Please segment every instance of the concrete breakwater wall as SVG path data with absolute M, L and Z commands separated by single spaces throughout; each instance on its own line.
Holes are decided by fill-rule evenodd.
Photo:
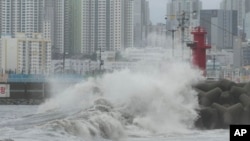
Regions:
M 232 124 L 250 124 L 250 83 L 241 83 L 237 84 L 231 81 L 225 80 L 224 79 L 219 81 L 213 82 L 206 82 L 198 84 L 193 88 L 198 92 L 199 104 L 200 104 L 199 115 L 200 115 L 196 122 L 196 126 L 203 129 L 213 129 L 228 128 Z
M 43 103 L 44 101 L 44 99 L 0 99 L 0 105 L 39 105 Z
M 49 83 L 45 83 L 39 82 L 36 83 L 32 82 L 27 83 L 21 82 L 17 82 L 13 83 L 0 83 L 0 105 L 37 105 L 42 103 L 50 94 L 50 87 Z
M 50 98 L 52 94 L 57 92 L 56 91 L 52 89 L 52 84 L 48 82 L 13 82 L 11 83 L 0 83 L 0 105 L 36 105 L 40 104 L 46 99 Z M 60 86 L 60 91 L 67 88 L 72 85 L 76 83 L 74 82 L 57 82 L 58 84 L 56 85 Z M 5 96 L 2 95 L 4 94 Z

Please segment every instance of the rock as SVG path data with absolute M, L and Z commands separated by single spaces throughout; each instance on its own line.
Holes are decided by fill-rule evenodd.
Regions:
M 244 94 L 242 94 L 239 98 L 239 99 L 241 102 L 245 107 L 249 107 L 250 105 L 250 97 L 248 95 Z
M 246 93 L 246 90 L 243 88 L 235 86 L 232 86 L 231 90 L 230 88 L 230 94 L 232 94 L 236 99 L 237 101 L 239 99 L 240 95 Z
M 222 91 L 226 91 L 230 90 L 232 86 L 236 86 L 236 83 L 233 82 L 229 80 L 223 79 L 218 82 L 220 83 L 219 86 L 222 90 Z
M 218 114 L 217 110 L 214 109 L 210 107 L 208 107 L 201 109 L 199 112 L 199 117 L 195 124 L 196 126 L 197 127 L 203 129 L 214 129 L 219 128 L 218 126 L 220 123 Z
M 245 90 L 247 95 L 250 96 L 250 82 L 246 83 L 244 87 L 243 87 Z
M 193 87 L 198 93 L 198 98 L 201 108 L 199 112 L 200 117 L 197 119 L 196 124 L 197 127 L 201 127 L 206 129 L 210 129 L 227 128 L 231 124 L 250 124 L 250 83 L 239 83 L 237 84 L 233 82 L 228 80 L 223 79 L 216 82 L 203 82 Z
M 225 103 L 225 105 L 229 104 L 230 105 L 234 103 L 234 99 L 232 98 L 234 98 L 230 93 L 229 91 L 225 91 L 221 93 L 219 101 L 219 104 L 224 105 Z
M 205 93 L 199 93 L 200 95 L 199 94 L 200 104 L 203 106 L 209 106 L 213 103 L 218 101 L 220 96 L 222 92 L 222 91 L 221 89 L 217 87 L 218 88 L 215 88 Z
M 223 126 L 229 126 L 231 124 L 238 124 L 242 123 L 242 117 L 244 110 L 243 105 L 240 103 L 235 104 L 227 108 L 219 104 L 215 103 L 213 103 L 212 106 L 214 108 L 217 110 L 218 110 L 220 119 L 223 123 Z
M 240 87 L 244 88 L 246 84 L 247 83 L 236 83 L 237 88 L 238 87 Z
M 218 82 L 203 82 L 194 86 L 195 88 L 201 90 L 205 92 L 207 92 L 211 90 L 220 86 L 220 83 Z

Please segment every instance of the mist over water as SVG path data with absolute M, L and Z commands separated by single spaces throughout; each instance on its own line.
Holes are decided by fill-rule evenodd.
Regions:
M 165 135 L 189 133 L 197 116 L 196 110 L 198 107 L 197 93 L 190 87 L 203 79 L 198 70 L 192 68 L 190 64 L 179 61 L 170 61 L 167 63 L 162 63 L 153 68 L 148 65 L 135 71 L 128 70 L 122 70 L 109 73 L 97 78 L 90 78 L 68 88 L 58 93 L 39 107 L 38 114 L 44 114 L 57 111 L 66 114 L 64 118 L 50 121 L 44 125 L 43 129 L 59 128 L 63 129 L 68 134 L 89 138 L 98 136 L 114 140 L 131 136 L 136 136 L 140 137 L 156 135 Z

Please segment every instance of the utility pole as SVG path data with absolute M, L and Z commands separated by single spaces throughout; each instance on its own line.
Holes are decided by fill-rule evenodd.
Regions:
M 213 71 L 215 77 L 216 75 L 216 57 L 215 59 L 216 55 L 214 53 L 213 58 Z
M 181 30 L 181 39 L 182 53 L 182 59 L 184 59 L 184 41 L 185 43 L 184 39 L 185 33 L 185 28 L 189 28 L 186 26 L 186 22 L 191 20 L 189 18 L 189 17 L 188 18 L 186 14 L 188 14 L 188 16 L 190 16 L 192 13 L 192 17 L 196 15 L 197 13 L 197 11 L 187 12 L 183 11 L 181 15 L 180 14 L 180 18 L 178 18 L 179 24 L 179 26 L 178 26 Z
M 182 55 L 181 54 L 182 57 L 182 61 L 184 58 L 184 37 L 186 25 L 186 21 L 187 21 L 190 19 L 186 18 L 186 14 L 183 10 L 183 13 L 179 16 L 182 16 L 178 19 L 179 21 L 179 28 L 181 28 L 181 41 Z
M 175 31 L 178 31 L 174 29 L 169 30 L 171 31 L 172 35 L 172 55 L 174 58 L 174 47 L 175 49 L 174 44 L 175 39 L 174 41 L 175 35 Z
M 63 71 L 62 69 L 63 73 L 65 73 L 65 53 L 66 55 L 65 50 L 65 46 L 63 49 Z
M 174 29 L 172 24 L 171 23 L 172 27 L 171 30 L 168 31 L 171 31 L 172 35 L 172 57 L 174 57 L 174 35 L 175 31 L 176 31 L 178 30 Z M 174 13 L 174 1 L 172 0 L 172 5 L 171 7 L 172 17 Z
M 104 65 L 104 61 L 102 59 L 102 53 L 101 55 L 102 51 L 100 46 L 100 53 L 99 58 L 100 62 L 99 66 L 99 70 L 101 73 L 101 66 Z

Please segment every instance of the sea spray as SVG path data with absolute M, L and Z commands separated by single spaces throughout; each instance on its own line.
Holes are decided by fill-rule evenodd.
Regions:
M 43 113 L 49 111 L 62 111 L 66 112 L 72 110 L 78 111 L 71 116 L 69 123 L 69 125 L 77 125 L 77 132 L 73 132 L 78 136 L 83 135 L 89 138 L 89 136 L 103 136 L 103 137 L 117 140 L 119 137 L 123 137 L 125 135 L 131 135 L 135 134 L 128 130 L 134 129 L 138 130 L 138 129 L 147 131 L 152 134 L 161 134 L 186 133 L 193 125 L 193 123 L 197 116 L 196 110 L 198 107 L 197 93 L 192 89 L 192 85 L 197 83 L 203 79 L 198 70 L 192 68 L 190 64 L 177 61 L 174 63 L 170 62 L 158 65 L 159 67 L 150 68 L 149 66 L 134 71 L 128 70 L 122 70 L 107 74 L 97 78 L 91 78 L 75 85 L 70 87 L 61 93 L 56 94 L 39 108 L 39 113 Z M 75 120 L 79 121 L 83 124 L 74 124 Z M 96 101 L 103 98 L 103 102 L 96 103 Z M 47 123 L 45 127 L 52 125 Z M 80 130 L 79 125 L 84 126 Z M 61 124 L 67 124 L 63 122 L 58 122 Z M 70 134 L 74 133 L 68 132 Z

